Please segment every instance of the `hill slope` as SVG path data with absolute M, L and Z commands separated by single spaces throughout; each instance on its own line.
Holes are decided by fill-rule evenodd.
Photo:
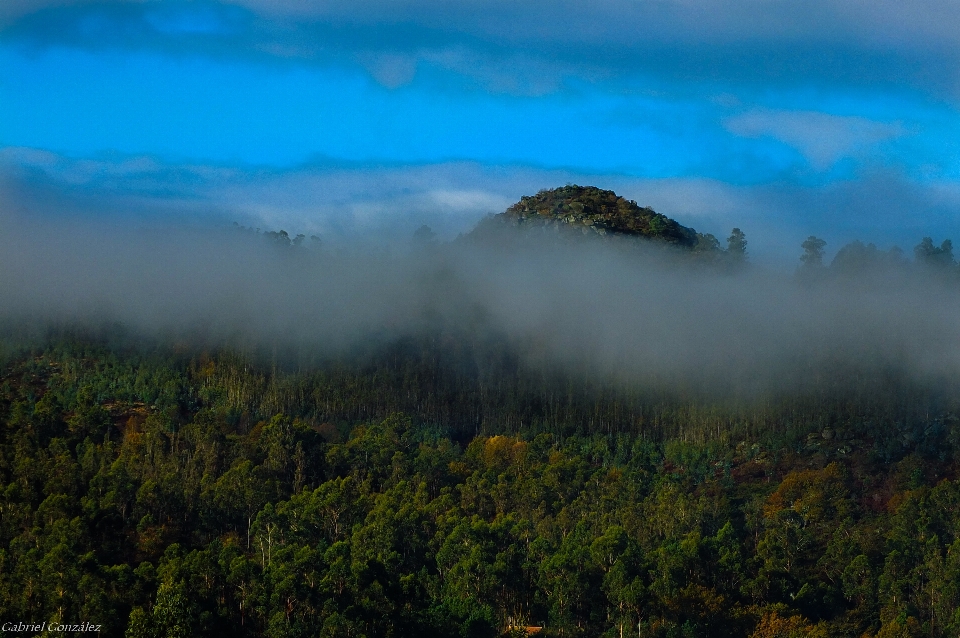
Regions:
M 698 244 L 697 232 L 647 207 L 642 207 L 632 200 L 628 200 L 612 191 L 590 186 L 567 185 L 556 189 L 543 190 L 532 196 L 526 196 L 502 213 L 494 216 L 476 228 L 482 234 L 490 225 L 505 224 L 513 227 L 564 230 L 579 230 L 583 235 L 616 236 L 629 236 L 657 240 L 676 245 L 691 248 Z

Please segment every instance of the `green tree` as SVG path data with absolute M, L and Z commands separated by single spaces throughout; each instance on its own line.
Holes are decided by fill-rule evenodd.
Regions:
M 739 228 L 733 228 L 730 235 L 727 239 L 727 243 L 726 256 L 733 265 L 739 265 L 744 263 L 747 258 L 747 240 L 744 232 Z
M 183 582 L 174 583 L 162 583 L 157 593 L 156 603 L 153 610 L 153 624 L 158 638 L 188 638 L 193 635 L 192 620 L 189 605 Z
M 918 245 L 914 249 L 914 253 L 917 263 L 924 265 L 936 267 L 946 267 L 954 265 L 952 241 L 949 239 L 945 239 L 938 248 L 933 243 L 932 237 L 924 237 Z
M 823 267 L 824 248 L 826 245 L 826 241 L 811 235 L 800 245 L 804 252 L 800 258 L 802 266 L 805 270 L 815 270 Z

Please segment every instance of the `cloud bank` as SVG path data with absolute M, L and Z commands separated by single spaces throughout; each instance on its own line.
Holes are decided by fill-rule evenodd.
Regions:
M 323 357 L 343 356 L 359 345 L 389 344 L 399 339 L 440 334 L 483 350 L 488 339 L 501 339 L 518 350 L 525 367 L 583 371 L 618 383 L 663 385 L 678 390 L 754 394 L 799 388 L 839 371 L 878 375 L 904 375 L 919 382 L 945 383 L 960 371 L 960 291 L 955 274 L 946 278 L 923 270 L 889 270 L 867 279 L 836 277 L 814 285 L 759 267 L 734 274 L 690 266 L 656 250 L 603 243 L 539 243 L 531 240 L 509 245 L 461 240 L 450 244 L 405 244 L 388 250 L 358 243 L 337 248 L 280 246 L 260 234 L 238 230 L 206 231 L 175 228 L 138 230 L 80 220 L 55 225 L 19 223 L 0 217 L 0 318 L 4 326 L 123 326 L 129 333 L 206 345 L 293 351 Z
M 136 227 L 170 226 L 212 228 L 229 226 L 233 221 L 254 228 L 320 235 L 328 243 L 363 241 L 385 244 L 407 241 L 415 229 L 426 223 L 445 241 L 469 231 L 485 216 L 501 212 L 524 195 L 570 183 L 605 187 L 701 231 L 724 238 L 734 226 L 745 230 L 754 260 L 789 272 L 797 265 L 801 242 L 812 233 L 828 240 L 828 256 L 850 241 L 859 240 L 887 247 L 898 245 L 908 252 L 924 236 L 960 239 L 955 210 L 960 206 L 960 190 L 950 181 L 918 183 L 896 173 L 879 171 L 856 180 L 841 180 L 831 184 L 808 186 L 786 183 L 736 185 L 699 177 L 654 179 L 519 166 L 489 166 L 473 162 L 413 165 L 317 164 L 291 170 L 169 163 L 152 156 L 124 156 L 79 160 L 36 149 L 10 148 L 0 151 L 0 211 L 27 223 L 86 218 Z
M 6 36 L 45 45 L 53 43 L 89 47 L 152 47 L 226 55 L 252 55 L 309 60 L 348 58 L 364 63 L 387 84 L 402 84 L 420 64 L 437 64 L 473 75 L 489 88 L 533 90 L 544 83 L 528 71 L 536 67 L 557 79 L 571 73 L 594 78 L 636 73 L 710 79 L 727 78 L 742 81 L 807 80 L 868 86 L 878 83 L 904 84 L 955 96 L 958 77 L 953 64 L 960 49 L 960 12 L 955 3 L 937 0 L 910 3 L 821 0 L 799 3 L 718 0 L 690 1 L 514 2 L 491 0 L 451 3 L 434 1 L 288 2 L 241 0 L 236 2 L 170 3 L 75 2 L 13 0 L 0 9 L 0 24 L 6 24 Z

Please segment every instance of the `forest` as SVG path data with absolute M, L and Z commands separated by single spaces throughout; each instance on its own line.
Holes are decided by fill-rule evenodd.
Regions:
M 0 622 L 98 624 L 103 635 L 134 638 L 205 636 L 452 637 L 586 636 L 790 638 L 804 636 L 879 638 L 960 635 L 960 357 L 956 356 L 960 273 L 949 242 L 922 238 L 911 255 L 854 241 L 827 262 L 822 238 L 800 241 L 797 270 L 773 276 L 749 262 L 747 236 L 737 228 L 722 242 L 599 189 L 569 186 L 534 195 L 447 244 L 420 228 L 403 254 L 337 252 L 319 239 L 236 227 L 203 241 L 215 263 L 221 243 L 269 273 L 260 284 L 236 284 L 223 273 L 203 274 L 230 295 L 243 289 L 255 301 L 229 308 L 244 325 L 212 321 L 200 285 L 176 304 L 189 319 L 120 301 L 107 312 L 67 312 L 70 290 L 102 286 L 131 300 L 148 281 L 155 295 L 192 285 L 175 274 L 160 279 L 147 251 L 122 281 L 94 271 L 91 284 L 73 278 L 59 300 L 39 297 L 10 281 L 30 263 L 7 246 L 0 259 L 0 289 L 7 301 L 0 328 Z M 31 287 L 51 286 L 65 275 L 54 269 L 29 275 Z M 387 289 L 406 281 L 403 294 L 378 307 L 376 280 Z M 178 235 L 165 263 L 198 248 Z M 301 276 L 312 269 L 337 275 L 343 286 Z

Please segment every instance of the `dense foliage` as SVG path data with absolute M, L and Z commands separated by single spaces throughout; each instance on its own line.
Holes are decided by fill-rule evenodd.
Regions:
M 91 621 L 115 636 L 262 635 L 397 636 L 496 636 L 518 626 L 542 625 L 553 635 L 726 636 L 955 635 L 960 628 L 960 483 L 954 473 L 960 449 L 960 420 L 930 397 L 900 395 L 897 400 L 845 404 L 815 400 L 729 409 L 691 404 L 650 406 L 650 419 L 611 427 L 583 426 L 550 428 L 547 419 L 511 429 L 512 401 L 504 396 L 475 433 L 424 417 L 442 413 L 444 375 L 394 370 L 387 365 L 304 375 L 259 367 L 233 354 L 131 349 L 63 336 L 43 347 L 8 349 L 0 389 L 2 506 L 0 522 L 0 614 L 3 619 Z M 539 405 L 521 385 L 509 387 L 519 405 Z M 421 410 L 398 399 L 401 386 L 418 396 Z M 412 418 L 384 413 L 398 406 L 412 408 Z M 594 405 L 609 411 L 617 397 L 607 396 Z

